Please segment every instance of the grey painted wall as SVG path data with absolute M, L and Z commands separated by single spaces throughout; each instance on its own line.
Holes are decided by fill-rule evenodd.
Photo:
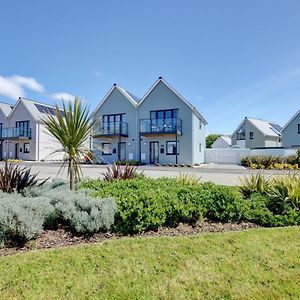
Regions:
M 300 124 L 300 113 L 283 129 L 282 134 L 282 139 L 283 147 L 300 147 L 300 135 L 298 132 L 298 124 Z
M 279 147 L 282 145 L 281 144 L 276 137 L 266 136 L 255 126 L 246 118 L 243 124 L 245 124 L 245 147 L 250 149 L 254 148 L 269 147 Z M 242 125 L 233 133 L 232 138 L 232 145 L 236 145 L 238 144 L 237 137 L 237 133 Z M 250 132 L 253 132 L 253 139 L 250 139 Z
M 176 141 L 176 134 L 164 135 L 159 134 L 148 136 L 139 136 L 140 124 L 140 119 L 150 119 L 150 111 L 157 110 L 178 109 L 178 116 L 182 121 L 182 135 L 178 135 L 179 152 L 178 159 L 178 164 L 191 164 L 204 162 L 205 139 L 205 125 L 202 121 L 200 128 L 200 120 L 194 113 L 191 108 L 160 80 L 153 90 L 148 95 L 137 108 L 121 93 L 115 88 L 100 108 L 94 114 L 94 119 L 100 123 L 103 115 L 110 114 L 125 113 L 125 117 L 124 121 L 128 122 L 129 136 L 126 138 L 122 137 L 122 142 L 126 142 L 126 159 L 140 160 L 146 164 L 150 164 L 150 143 L 157 141 L 159 144 L 159 163 L 176 163 L 176 155 L 166 155 L 166 145 L 167 141 Z M 95 155 L 106 162 L 111 163 L 118 160 L 118 152 L 109 155 L 102 155 L 101 144 L 104 142 L 110 142 L 113 149 L 118 149 L 118 138 L 94 138 L 93 147 Z
M 97 124 L 101 124 L 103 115 L 112 114 L 119 114 L 124 113 L 122 122 L 128 122 L 128 137 L 122 137 L 120 142 L 126 142 L 126 160 L 139 160 L 138 154 L 137 143 L 138 136 L 136 128 L 137 126 L 136 120 L 137 118 L 137 111 L 133 104 L 116 88 L 114 89 L 100 108 L 94 114 L 93 118 Z M 119 140 L 117 137 L 111 138 L 102 137 L 100 138 L 93 138 L 93 145 L 94 153 L 100 160 L 101 158 L 107 163 L 112 163 L 118 160 L 118 144 Z M 112 153 L 111 155 L 102 155 L 102 143 L 111 143 L 111 148 L 116 149 L 116 153 Z

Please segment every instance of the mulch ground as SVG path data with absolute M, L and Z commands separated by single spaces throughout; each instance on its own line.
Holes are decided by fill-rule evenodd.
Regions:
M 22 247 L 18 247 L 4 248 L 0 249 L 0 256 L 12 255 L 18 253 L 26 252 L 32 250 L 56 248 L 79 245 L 82 244 L 88 244 L 95 243 L 107 240 L 118 239 L 125 237 L 124 235 L 113 233 L 99 233 L 89 237 L 79 236 L 75 236 L 71 233 L 61 228 L 56 230 L 49 230 L 45 231 L 38 237 L 34 240 L 28 242 Z M 175 228 L 165 228 L 167 227 L 160 228 L 156 231 L 148 231 L 137 234 L 125 236 L 128 237 L 158 237 L 160 236 L 171 237 L 193 235 L 209 232 L 218 232 L 237 231 L 259 227 L 258 225 L 251 223 L 244 222 L 242 223 L 228 223 L 206 222 L 198 222 L 193 226 L 186 224 L 180 224 Z

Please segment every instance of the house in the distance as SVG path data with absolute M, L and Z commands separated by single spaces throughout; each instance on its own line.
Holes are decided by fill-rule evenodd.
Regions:
M 300 109 L 286 124 L 283 128 L 282 131 L 282 139 L 283 147 L 296 147 L 300 148 Z
M 211 148 L 216 149 L 221 149 L 230 148 L 231 146 L 231 136 L 224 135 L 220 135 L 222 136 L 219 136 L 211 146 Z
M 256 148 L 267 148 L 280 147 L 282 146 L 281 137 L 281 126 L 276 123 L 254 118 L 245 117 L 244 119 L 237 128 L 232 135 L 232 146 L 236 146 L 242 148 L 249 148 L 251 149 Z
M 42 118 L 46 118 L 47 114 L 55 115 L 53 106 L 24 98 L 19 98 L 15 105 L 0 103 L 0 159 L 17 159 L 33 161 L 52 160 L 61 160 L 64 155 L 60 153 L 52 154 L 61 147 L 57 141 L 53 137 L 49 135 L 45 127 L 42 122 Z

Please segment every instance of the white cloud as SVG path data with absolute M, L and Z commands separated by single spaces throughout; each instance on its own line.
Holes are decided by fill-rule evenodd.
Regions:
M 74 101 L 75 97 L 74 95 L 68 93 L 62 92 L 61 93 L 57 93 L 50 95 L 53 99 L 57 100 L 61 100 L 63 99 L 65 101 Z
M 44 86 L 39 83 L 38 83 L 36 79 L 29 77 L 27 77 L 15 75 L 15 76 L 10 77 L 10 81 L 11 80 L 17 84 L 18 84 L 22 86 L 33 91 L 41 93 L 41 92 L 45 92 Z
M 44 86 L 37 82 L 37 80 L 31 77 L 27 77 L 16 75 L 13 76 L 9 77 L 0 76 L 0 95 L 5 96 L 9 98 L 15 99 L 19 97 L 25 96 L 25 92 L 26 90 L 30 90 L 41 93 L 45 91 Z

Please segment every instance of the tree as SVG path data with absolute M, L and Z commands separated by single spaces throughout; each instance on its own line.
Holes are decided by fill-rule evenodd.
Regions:
M 206 148 L 211 148 L 212 145 L 220 135 L 218 134 L 209 134 L 208 136 L 207 134 L 206 141 Z
M 60 109 L 56 104 L 54 108 L 56 115 L 49 115 L 44 119 L 42 121 L 48 131 L 60 144 L 61 148 L 56 150 L 54 153 L 61 152 L 65 153 L 65 158 L 62 164 L 61 169 L 68 165 L 68 175 L 70 183 L 70 189 L 74 190 L 78 181 L 82 178 L 82 172 L 80 164 L 80 161 L 84 158 L 91 160 L 92 154 L 89 149 L 85 147 L 85 144 L 88 140 L 93 124 L 87 106 L 83 105 L 79 99 L 75 98 L 74 103 L 70 102 L 67 104 L 62 100 L 63 109 Z

